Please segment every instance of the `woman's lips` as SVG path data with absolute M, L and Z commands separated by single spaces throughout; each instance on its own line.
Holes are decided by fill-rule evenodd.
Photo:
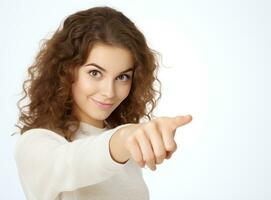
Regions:
M 107 109 L 113 106 L 113 104 L 105 104 L 93 99 L 92 99 L 98 107 L 103 109 Z

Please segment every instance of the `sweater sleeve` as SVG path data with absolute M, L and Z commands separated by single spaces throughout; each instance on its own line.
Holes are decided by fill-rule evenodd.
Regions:
M 116 131 L 118 129 L 129 124 L 125 124 L 112 129 L 108 130 L 98 135 L 90 135 L 89 138 L 76 140 L 72 142 L 68 142 L 65 138 L 47 129 L 40 129 L 38 128 L 29 130 L 22 134 L 15 145 L 14 156 L 23 189 L 28 199 L 37 199 L 42 200 L 55 199 L 60 192 L 67 191 L 72 191 L 77 189 L 83 187 L 99 183 L 111 177 L 121 169 L 124 165 L 113 160 L 110 154 L 109 147 L 109 142 L 111 137 Z

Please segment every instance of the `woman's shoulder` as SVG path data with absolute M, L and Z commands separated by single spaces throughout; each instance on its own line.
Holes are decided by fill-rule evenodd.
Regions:
M 27 155 L 33 155 L 38 153 L 36 152 L 45 152 L 55 148 L 64 144 L 67 144 L 68 142 L 65 138 L 54 132 L 48 129 L 40 128 L 34 128 L 26 131 L 17 138 L 17 140 L 14 146 L 14 156 L 17 163 L 25 162 L 25 157 L 26 159 Z
M 52 140 L 62 142 L 67 142 L 67 141 L 64 137 L 57 133 L 51 130 L 44 128 L 33 128 L 26 131 L 18 137 L 18 142 L 26 140 L 38 140 L 42 139 L 43 140 Z

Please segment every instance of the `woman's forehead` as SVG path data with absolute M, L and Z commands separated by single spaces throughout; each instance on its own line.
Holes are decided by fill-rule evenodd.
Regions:
M 125 70 L 134 66 L 133 56 L 131 51 L 125 48 L 109 45 L 99 43 L 94 46 L 93 47 L 89 53 L 86 61 L 84 65 L 87 65 L 91 63 L 95 63 L 97 67 L 98 66 L 102 68 L 106 71 L 113 68 L 121 70 Z

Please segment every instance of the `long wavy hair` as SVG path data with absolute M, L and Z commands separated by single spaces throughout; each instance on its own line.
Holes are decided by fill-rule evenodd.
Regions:
M 149 120 L 154 116 L 153 111 L 161 97 L 161 86 L 156 91 L 154 83 L 156 80 L 161 85 L 157 75 L 159 65 L 157 57 L 160 53 L 148 47 L 145 37 L 139 30 L 134 23 L 121 12 L 109 7 L 105 6 L 103 7 L 95 7 L 77 12 L 67 17 L 49 39 L 44 39 L 39 51 L 34 60 L 27 70 L 28 74 L 28 79 L 23 82 L 23 96 L 16 104 L 19 110 L 19 118 L 15 126 L 19 128 L 21 134 L 30 129 L 37 128 L 46 128 L 59 134 L 71 141 L 80 124 L 80 120 L 72 113 L 72 108 L 73 102 L 71 88 L 76 70 L 86 62 L 88 55 L 95 43 L 100 42 L 110 45 L 118 46 L 130 50 L 133 56 L 135 69 L 131 89 L 129 94 L 126 98 L 111 114 L 105 121 L 107 127 L 112 128 L 125 123 L 139 123 L 142 118 Z M 26 97 L 29 100 L 26 105 L 19 105 Z

